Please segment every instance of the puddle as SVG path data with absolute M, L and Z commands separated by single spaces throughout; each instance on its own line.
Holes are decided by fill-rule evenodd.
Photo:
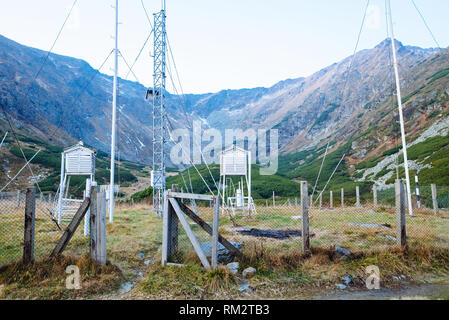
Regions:
M 255 237 L 262 237 L 278 239 L 282 240 L 285 239 L 292 237 L 299 237 L 303 236 L 301 230 L 264 230 L 252 228 L 251 229 L 247 229 L 239 230 L 238 232 L 244 235 L 254 236 Z

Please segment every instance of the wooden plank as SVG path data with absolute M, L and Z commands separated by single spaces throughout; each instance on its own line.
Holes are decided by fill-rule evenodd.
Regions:
M 178 203 L 184 213 L 196 223 L 205 231 L 210 235 L 214 234 L 213 233 L 212 227 L 203 220 L 197 215 L 188 207 L 180 201 L 178 201 Z M 237 248 L 233 246 L 230 242 L 220 235 L 218 235 L 218 242 L 222 244 L 225 248 L 235 255 L 237 256 L 241 256 L 242 254 Z
M 190 227 L 190 226 L 185 217 L 176 199 L 170 198 L 169 199 L 169 200 L 173 208 L 177 215 L 179 220 L 185 231 L 188 237 L 194 248 L 194 249 L 202 263 L 205 268 L 208 269 L 211 267 L 207 258 L 203 252 L 199 243 Z
M 23 263 L 26 264 L 31 263 L 34 259 L 34 245 L 35 223 L 35 188 L 28 188 L 26 194 L 25 220 L 24 233 L 24 240 L 23 259 Z
M 219 225 L 219 201 L 218 197 L 214 197 L 213 205 L 213 212 L 212 243 L 212 254 L 211 263 L 213 268 L 217 268 L 218 264 L 218 254 L 217 250 L 218 245 Z
M 96 231 L 96 237 L 97 241 L 96 252 L 96 261 L 105 266 L 107 260 L 106 251 L 106 213 L 107 209 L 106 194 L 105 192 L 101 192 L 97 194 L 97 208 Z
M 305 253 L 309 252 L 310 248 L 309 228 L 309 224 L 308 201 L 308 186 L 306 181 L 301 181 L 301 197 L 302 231 L 302 248 L 304 253 Z
M 406 246 L 406 219 L 405 221 L 406 213 L 406 201 L 404 183 L 402 180 L 396 180 L 395 187 L 396 214 L 396 237 L 398 246 L 402 247 Z
M 90 203 L 90 198 L 86 198 L 80 207 L 61 238 L 50 256 L 50 257 L 54 257 L 61 254 L 65 249 L 73 236 L 76 230 L 82 221 L 89 207 Z
M 186 193 L 174 192 L 172 188 L 172 192 L 170 192 L 169 196 L 172 197 L 182 199 L 205 200 L 203 201 L 213 201 L 214 197 L 213 195 L 206 195 L 196 194 Z
M 168 194 L 171 190 L 167 190 L 164 194 L 164 198 L 163 225 L 163 229 L 162 250 L 162 266 L 163 266 L 167 265 L 168 261 L 168 228 L 169 222 L 168 211 L 168 207 L 172 205 L 169 204 L 168 198 Z

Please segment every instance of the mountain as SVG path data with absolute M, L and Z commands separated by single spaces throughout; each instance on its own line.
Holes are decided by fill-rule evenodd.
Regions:
M 211 127 L 219 129 L 275 128 L 279 130 L 283 174 L 291 179 L 303 178 L 308 175 L 303 169 L 305 165 L 315 165 L 324 154 L 323 146 L 329 143 L 337 161 L 343 153 L 347 155 L 340 173 L 345 172 L 343 181 L 371 179 L 383 183 L 386 179 L 372 179 L 380 173 L 370 171 L 387 156 L 378 156 L 386 152 L 390 158 L 398 151 L 397 105 L 394 99 L 395 88 L 391 62 L 391 43 L 386 39 L 372 49 L 365 50 L 323 69 L 308 77 L 282 81 L 269 88 L 230 90 L 204 94 L 187 94 L 184 98 L 167 93 L 167 114 L 176 128 L 186 126 L 193 119 L 201 120 L 204 128 Z M 0 102 L 20 132 L 63 147 L 80 140 L 104 152 L 109 152 L 110 139 L 112 78 L 98 72 L 82 60 L 52 54 L 35 81 L 31 81 L 45 58 L 46 52 L 23 46 L 0 35 Z M 404 45 L 396 40 L 396 45 L 403 92 L 407 134 L 410 142 L 421 137 L 427 129 L 429 139 L 440 133 L 431 128 L 447 117 L 449 61 L 448 50 L 428 49 Z M 118 148 L 122 158 L 151 165 L 151 105 L 144 99 L 146 88 L 138 83 L 120 79 L 118 113 Z M 7 129 L 4 116 L 0 113 L 0 128 Z

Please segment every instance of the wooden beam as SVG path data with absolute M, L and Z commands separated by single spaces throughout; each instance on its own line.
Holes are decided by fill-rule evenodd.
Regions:
M 185 231 L 197 254 L 203 265 L 206 269 L 210 269 L 210 264 L 201 248 L 201 247 L 184 215 L 176 199 L 170 198 L 169 201 L 177 215 L 179 220 Z
M 34 245 L 35 223 L 35 188 L 28 188 L 26 194 L 26 200 L 25 217 L 24 238 L 23 261 L 24 264 L 30 264 L 34 259 Z
M 398 246 L 402 247 L 406 246 L 406 222 L 405 218 L 406 212 L 406 201 L 404 183 L 402 180 L 396 180 L 395 187 L 395 191 L 396 213 L 396 237 Z
M 301 181 L 301 185 L 300 189 L 301 195 L 301 202 L 302 226 L 302 248 L 304 253 L 305 253 L 309 252 L 310 248 L 309 227 L 309 222 L 308 195 L 308 186 L 306 181 Z
M 213 235 L 213 232 L 212 227 L 203 220 L 188 207 L 180 201 L 178 201 L 178 203 L 184 213 L 196 223 L 205 231 L 210 235 Z M 228 250 L 232 253 L 237 256 L 241 256 L 242 254 L 237 248 L 233 246 L 230 242 L 220 235 L 218 235 L 218 242 L 220 243 Z
M 90 205 L 90 197 L 86 198 L 77 211 L 74 217 L 65 231 L 63 235 L 54 249 L 50 257 L 54 257 L 61 254 L 65 249 L 70 241 L 85 215 Z
M 169 197 L 177 198 L 182 199 L 205 200 L 203 201 L 213 201 L 214 197 L 213 195 L 206 195 L 196 194 L 186 193 L 174 192 L 170 192 L 169 195 Z

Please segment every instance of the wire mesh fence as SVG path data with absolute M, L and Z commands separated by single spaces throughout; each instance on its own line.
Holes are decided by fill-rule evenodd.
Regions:
M 24 244 L 24 235 L 26 196 L 26 191 L 5 192 L 0 194 L 0 266 L 12 263 L 22 259 Z M 53 194 L 37 193 L 35 197 L 34 257 L 37 261 L 48 258 L 70 222 L 70 220 L 64 220 L 59 224 L 54 215 L 55 205 Z M 66 253 L 75 256 L 80 256 L 88 252 L 88 237 L 84 236 L 82 225 L 77 231 L 66 249 Z
M 313 199 L 309 193 L 309 225 L 311 247 L 322 248 L 342 247 L 352 251 L 360 251 L 376 249 L 386 249 L 398 246 L 397 223 L 397 192 L 394 186 L 363 188 L 355 184 L 352 188 L 348 188 L 315 193 Z M 222 207 L 220 213 L 220 234 L 237 247 L 249 250 L 258 246 L 273 252 L 281 252 L 291 249 L 301 249 L 302 239 L 302 215 L 300 193 L 298 184 L 298 197 L 292 198 L 255 199 L 255 213 L 248 210 L 237 211 L 227 210 Z M 406 225 L 407 243 L 411 245 L 426 245 L 449 248 L 449 217 L 446 207 L 447 187 L 436 187 L 437 193 L 432 196 L 431 186 L 423 186 L 419 204 L 415 189 L 412 195 L 413 216 L 406 211 Z M 180 253 L 177 262 L 181 263 L 186 261 L 186 256 L 194 257 L 195 253 L 185 232 L 181 229 L 179 240 Z M 190 225 L 203 249 L 208 252 L 211 241 L 210 235 L 194 222 L 189 220 Z M 207 223 L 212 224 L 212 209 L 204 203 L 197 205 L 197 215 Z M 219 260 L 223 263 L 233 260 L 226 252 Z M 434 206 L 435 200 L 439 206 L 436 213 Z M 191 207 L 187 201 L 186 205 Z

